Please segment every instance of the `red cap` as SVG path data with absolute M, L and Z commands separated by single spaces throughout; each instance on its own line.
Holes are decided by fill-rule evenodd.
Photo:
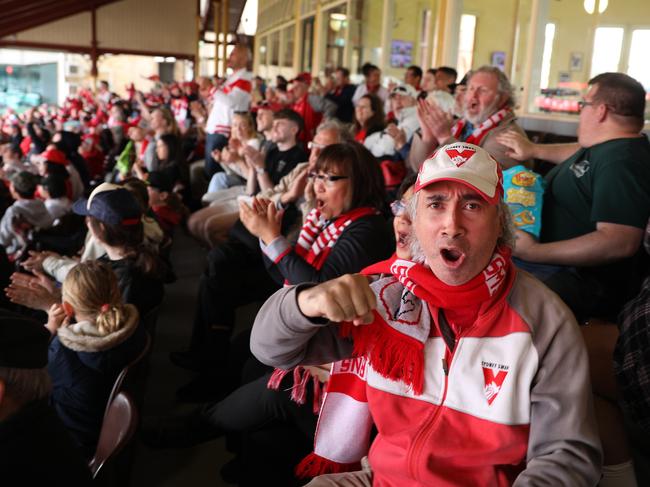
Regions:
M 272 102 L 267 101 L 263 100 L 256 105 L 251 108 L 251 111 L 254 113 L 262 109 L 270 110 L 274 113 L 284 108 L 283 104 Z
M 310 86 L 312 82 L 312 75 L 308 72 L 303 72 L 299 74 L 296 77 L 290 81 L 293 82 L 297 81 L 305 83 Z
M 44 159 L 51 163 L 66 165 L 68 164 L 67 158 L 63 152 L 57 149 L 48 149 L 40 154 Z

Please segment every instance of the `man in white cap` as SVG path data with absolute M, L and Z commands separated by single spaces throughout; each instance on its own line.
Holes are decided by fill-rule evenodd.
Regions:
M 396 152 L 400 152 L 399 156 L 404 160 L 408 154 L 408 144 L 419 125 L 416 108 L 418 92 L 410 84 L 402 84 L 393 88 L 390 94 L 391 119 L 384 131 L 375 132 L 367 137 L 363 144 L 378 158 L 382 159 L 395 157 Z M 401 153 L 402 148 L 406 148 L 406 152 Z
M 339 369 L 357 371 L 337 383 L 363 380 L 363 391 L 329 387 L 327 402 L 344 406 L 336 422 L 319 421 L 315 452 L 324 462 L 336 462 L 342 471 L 353 469 L 363 455 L 358 443 L 366 437 L 350 418 L 364 418 L 363 408 L 367 406 L 379 433 L 361 471 L 317 477 L 310 485 L 456 485 L 491 486 L 552 484 L 578 486 L 595 486 L 600 476 L 602 454 L 594 418 L 586 352 L 575 319 L 560 299 L 530 275 L 517 272 L 510 259 L 512 233 L 503 196 L 500 166 L 486 151 L 472 144 L 458 143 L 442 147 L 421 165 L 410 210 L 413 223 L 413 262 L 394 257 L 364 270 L 363 274 L 383 276 L 370 284 L 364 275 L 349 275 L 318 285 L 304 284 L 280 290 L 266 302 L 257 317 L 251 336 L 251 349 L 260 361 L 286 370 L 299 364 L 321 364 L 354 356 L 366 365 Z

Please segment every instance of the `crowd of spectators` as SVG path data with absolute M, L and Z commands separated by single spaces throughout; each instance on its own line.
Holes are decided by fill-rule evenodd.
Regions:
M 0 465 L 6 468 L 43 436 L 60 451 L 44 463 L 68 465 L 70 478 L 86 478 L 82 465 L 93 457 L 110 391 L 120 371 L 142 352 L 148 337 L 143 324 L 156 314 L 175 275 L 169 254 L 177 231 L 185 231 L 209 252 L 190 321 L 186 324 L 190 340 L 185 349 L 170 351 L 170 361 L 196 375 L 176 392 L 180 401 L 202 403 L 191 414 L 143 419 L 142 440 L 152 447 L 182 448 L 225 435 L 236 457 L 222 475 L 241 485 L 302 485 L 317 474 L 342 474 L 313 481 L 313 485 L 371 485 L 372 478 L 387 485 L 456 481 L 463 485 L 540 485 L 552 477 L 560 485 L 637 486 L 632 457 L 644 448 L 642 437 L 628 432 L 650 429 L 648 258 L 641 243 L 650 228 L 650 146 L 643 132 L 646 91 L 635 79 L 617 72 L 593 77 L 582 102 L 576 143 L 536 145 L 516 122 L 514 89 L 500 69 L 483 65 L 458 81 L 454 68 L 409 66 L 401 83 L 382 84 L 380 67 L 364 64 L 362 84 L 352 84 L 349 70 L 341 66 L 323 80 L 306 73 L 270 83 L 248 71 L 250 51 L 238 44 L 228 59 L 229 77 L 157 85 L 149 94 L 131 88 L 120 98 L 103 82 L 96 93 L 84 89 L 60 106 L 46 105 L 0 114 L 0 282 Z M 545 176 L 540 237 L 514 228 L 505 203 L 502 170 L 544 171 L 543 160 L 555 166 Z M 236 308 L 268 299 L 255 324 L 234 337 Z M 363 359 L 355 377 L 364 383 L 351 393 L 341 371 Z M 481 401 L 472 395 L 472 367 L 478 367 Z M 346 402 L 352 398 L 371 407 L 368 417 Z M 433 420 L 438 414 L 445 418 L 436 439 Z M 488 284 L 489 294 L 471 285 L 479 279 Z M 371 284 L 360 273 L 383 276 Z M 371 437 L 375 439 L 369 462 L 366 456 Z M 470 364 L 466 348 L 477 347 Z M 367 446 L 350 445 L 348 435 Z M 514 335 L 532 336 L 525 344 Z

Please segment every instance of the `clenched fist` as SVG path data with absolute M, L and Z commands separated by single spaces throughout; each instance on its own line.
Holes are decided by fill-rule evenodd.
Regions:
M 299 293 L 297 298 L 299 308 L 305 316 L 313 318 L 325 318 L 334 322 L 350 321 L 356 326 L 370 323 L 374 320 L 372 311 L 377 307 L 376 297 L 370 287 L 367 277 L 359 274 L 349 274 L 304 290 Z

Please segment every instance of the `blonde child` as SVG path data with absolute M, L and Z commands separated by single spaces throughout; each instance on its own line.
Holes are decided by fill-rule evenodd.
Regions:
M 144 347 L 145 332 L 139 325 L 139 315 L 135 306 L 123 303 L 116 276 L 110 267 L 98 261 L 87 261 L 76 266 L 67 274 L 62 287 L 62 303 L 51 305 L 46 326 L 54 336 L 49 347 L 48 368 L 53 384 L 51 402 L 63 422 L 86 456 L 91 457 L 95 451 L 104 412 L 111 389 L 120 371 L 136 357 Z

